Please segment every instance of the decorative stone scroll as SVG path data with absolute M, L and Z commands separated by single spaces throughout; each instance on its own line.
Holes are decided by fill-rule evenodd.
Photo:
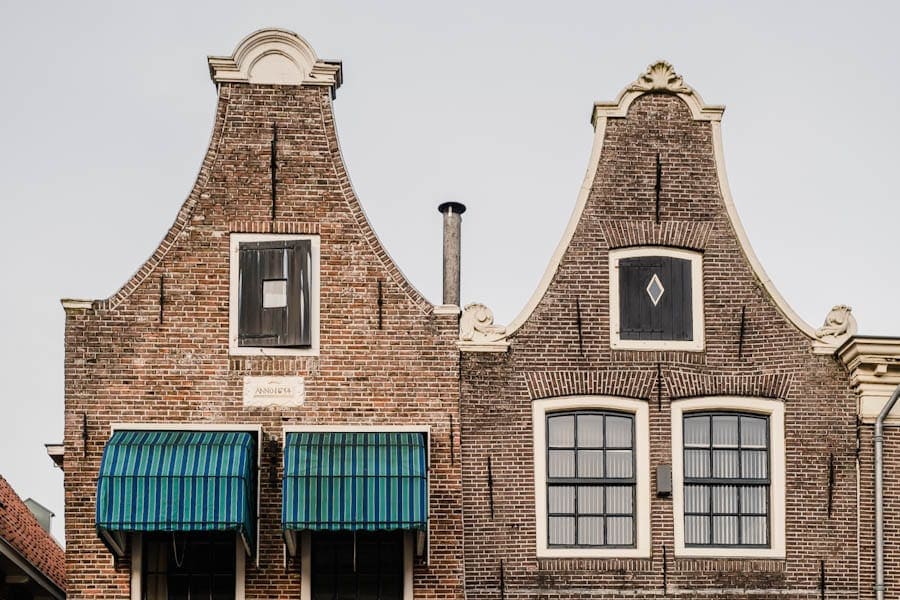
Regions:
M 495 341 L 500 339 L 506 331 L 505 327 L 493 324 L 494 316 L 490 308 L 480 303 L 469 303 L 464 309 L 460 319 L 460 341 L 465 342 L 474 342 L 478 343 Z
M 638 78 L 628 89 L 628 91 L 648 92 L 653 91 L 659 91 L 673 93 L 693 94 L 693 89 L 684 84 L 682 77 L 675 72 L 673 67 L 670 63 L 660 60 L 648 67 L 645 73 L 641 74 Z
M 812 343 L 815 353 L 831 354 L 846 340 L 857 333 L 857 323 L 851 312 L 851 307 L 844 305 L 835 305 L 826 317 L 823 325 L 815 331 L 816 340 Z

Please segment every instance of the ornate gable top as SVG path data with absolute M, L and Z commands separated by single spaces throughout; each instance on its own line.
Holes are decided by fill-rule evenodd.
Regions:
M 675 72 L 673 66 L 669 63 L 663 60 L 659 60 L 649 66 L 645 72 L 639 76 L 635 82 L 627 89 L 630 91 L 640 91 L 644 92 L 655 91 L 676 93 L 693 94 L 693 89 L 683 83 L 682 77 Z
M 208 56 L 210 75 L 215 83 L 235 82 L 277 85 L 309 85 L 328 86 L 335 90 L 342 84 L 341 65 L 340 61 L 328 61 L 319 59 L 309 43 L 294 32 L 275 28 L 256 31 L 245 38 L 239 43 L 232 55 L 220 57 Z
M 705 104 L 699 94 L 691 87 L 685 84 L 681 75 L 677 74 L 670 62 L 659 60 L 653 63 L 619 94 L 616 100 L 609 102 L 599 102 L 595 103 L 592 115 L 592 124 L 596 127 L 598 120 L 605 117 L 619 118 L 627 116 L 628 109 L 633 101 L 645 93 L 667 93 L 676 95 L 688 105 L 694 119 L 706 121 L 720 121 L 724 110 L 723 106 Z

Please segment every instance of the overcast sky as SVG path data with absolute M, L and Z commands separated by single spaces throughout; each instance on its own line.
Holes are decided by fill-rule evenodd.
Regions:
M 46 456 L 42 443 L 63 439 L 63 315 L 59 297 L 103 298 L 116 291 L 152 252 L 193 185 L 210 134 L 216 99 L 205 56 L 229 54 L 243 36 L 266 25 L 288 28 L 307 38 L 321 58 L 344 60 L 344 83 L 334 103 L 342 148 L 356 190 L 379 236 L 406 275 L 433 302 L 440 303 L 441 223 L 437 203 L 453 199 L 469 206 L 463 220 L 462 298 L 486 302 L 504 324 L 516 316 L 534 290 L 569 219 L 587 164 L 592 138 L 589 117 L 594 100 L 611 100 L 651 62 L 666 58 L 707 103 L 727 105 L 723 123 L 726 162 L 734 199 L 755 250 L 780 291 L 804 319 L 818 327 L 832 304 L 851 304 L 863 334 L 900 335 L 898 262 L 900 99 L 899 3 L 795 2 L 464 2 L 235 1 L 67 2 L 0 0 L 0 67 L 4 76 L 0 98 L 0 198 L 6 249 L 0 256 L 3 278 L 0 313 L 5 342 L 0 348 L 0 472 L 24 498 L 32 496 L 58 514 L 53 532 L 62 539 L 63 477 Z

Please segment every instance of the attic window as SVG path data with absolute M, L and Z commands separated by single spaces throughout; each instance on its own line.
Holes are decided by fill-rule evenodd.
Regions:
M 252 234 L 232 234 L 231 241 L 230 353 L 240 355 L 265 354 L 279 355 L 290 354 L 318 354 L 318 277 L 319 237 L 310 235 Z
M 702 257 L 699 253 L 671 248 L 645 247 L 610 251 L 610 310 L 611 344 L 613 348 L 657 350 L 677 349 L 686 350 L 703 350 L 702 263 Z

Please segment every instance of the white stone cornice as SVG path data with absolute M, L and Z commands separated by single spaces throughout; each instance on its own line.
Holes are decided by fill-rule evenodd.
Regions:
M 870 423 L 874 422 L 887 400 L 900 383 L 900 337 L 877 337 L 853 336 L 837 349 L 837 355 L 850 373 L 850 382 L 859 397 L 859 415 L 863 422 Z M 887 425 L 900 425 L 900 405 L 888 416 Z
M 84 310 L 91 309 L 93 306 L 94 300 L 62 298 L 60 301 L 64 309 L 67 313 L 74 310 Z
M 721 121 L 725 107 L 720 105 L 707 105 L 696 91 L 684 83 L 682 77 L 675 72 L 671 64 L 663 60 L 659 60 L 651 65 L 619 94 L 615 101 L 595 103 L 591 119 L 592 125 L 597 126 L 598 119 L 606 117 L 625 117 L 631 104 L 639 97 L 647 93 L 659 92 L 677 95 L 689 108 L 694 119 L 708 121 Z
M 327 61 L 319 59 L 310 45 L 296 33 L 280 29 L 262 29 L 251 34 L 240 42 L 232 55 L 221 57 L 209 56 L 208 60 L 211 77 L 216 84 L 230 82 L 278 85 L 310 85 L 331 87 L 333 92 L 342 84 L 341 63 L 336 61 Z

